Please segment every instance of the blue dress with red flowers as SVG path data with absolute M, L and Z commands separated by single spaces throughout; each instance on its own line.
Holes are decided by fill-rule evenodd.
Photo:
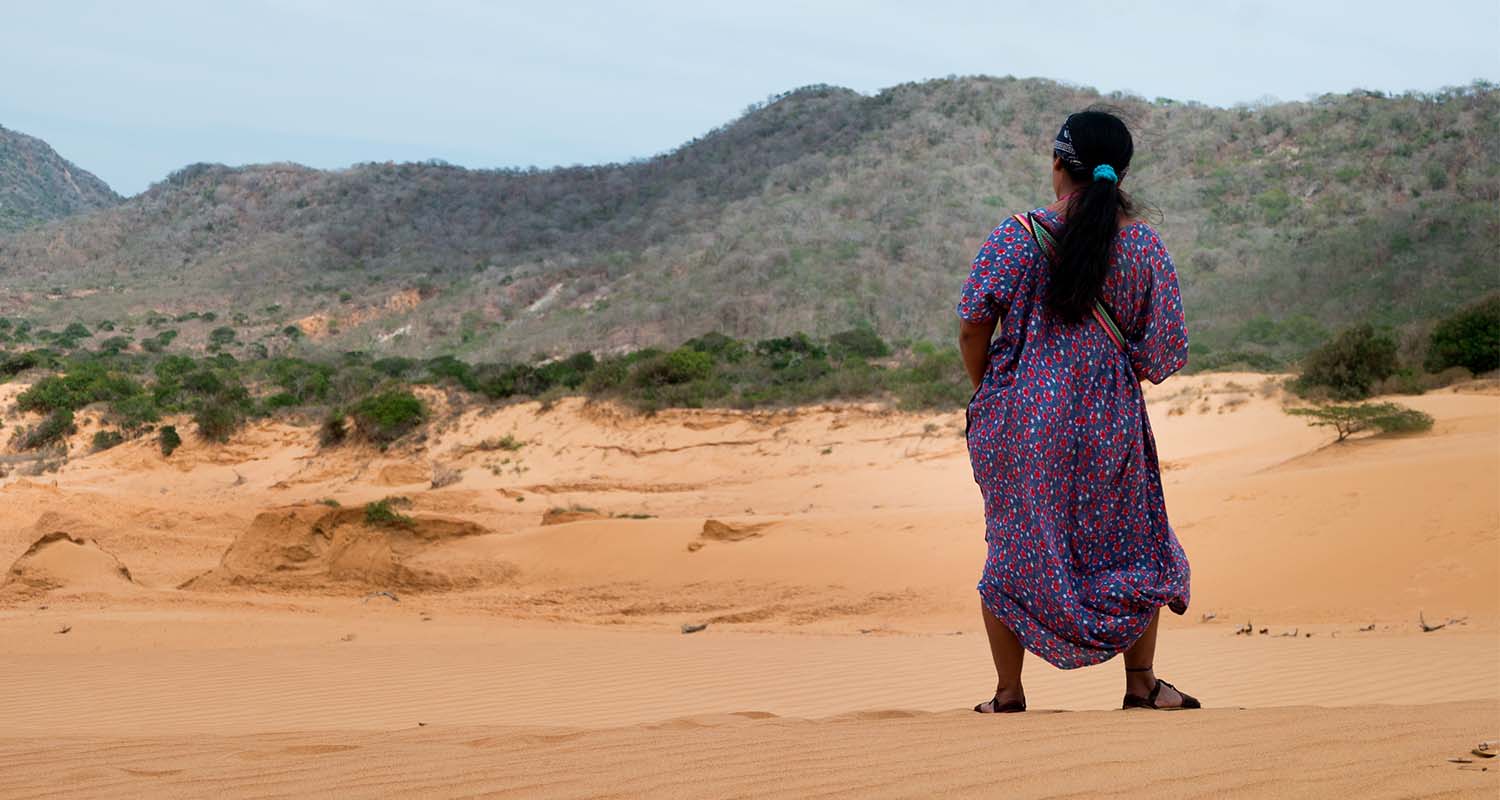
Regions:
M 999 319 L 984 380 L 969 404 L 967 436 L 973 475 L 983 494 L 988 552 L 978 589 L 986 608 L 1009 627 L 1025 647 L 1061 669 L 1100 663 L 1129 647 L 1145 631 L 1158 607 L 1185 613 L 1189 598 L 1189 564 L 1167 518 L 1157 454 L 1139 381 L 1160 382 L 1187 363 L 1187 337 L 1175 267 L 1156 230 L 1143 222 L 1122 227 L 1111 247 L 1111 265 L 1100 297 L 1125 336 L 1123 352 L 1098 322 L 1063 323 L 1044 304 L 1049 268 L 1032 238 L 1013 217 L 994 230 L 979 251 L 957 307 L 958 316 L 972 322 Z M 1063 221 L 1056 212 L 1040 209 L 1032 213 L 1051 231 L 1061 234 Z

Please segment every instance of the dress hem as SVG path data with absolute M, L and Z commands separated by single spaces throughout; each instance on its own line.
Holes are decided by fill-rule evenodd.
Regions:
M 1013 633 L 1025 649 L 1060 669 L 1071 670 L 1103 663 L 1122 653 L 1140 639 L 1150 623 L 1150 614 L 1145 615 L 1139 629 L 1131 633 L 1124 644 L 1107 648 L 1084 645 L 1065 639 L 1031 622 L 1014 607 L 1014 602 L 997 591 L 981 583 L 977 588 L 983 606 Z M 1056 644 L 1055 649 L 1066 649 L 1076 657 L 1056 659 L 1039 647 L 1039 638 Z M 1185 614 L 1188 606 L 1186 601 L 1178 596 L 1156 608 L 1167 608 L 1179 615 Z M 995 599 L 1004 599 L 1004 606 L 998 608 Z M 1028 624 L 1018 625 L 1016 619 L 1026 619 Z

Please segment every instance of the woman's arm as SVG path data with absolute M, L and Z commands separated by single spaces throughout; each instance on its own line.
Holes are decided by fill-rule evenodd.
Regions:
M 975 390 L 979 388 L 988 366 L 988 357 L 990 342 L 998 322 L 997 318 L 974 322 L 964 320 L 960 321 L 959 344 L 960 353 L 966 371 Z

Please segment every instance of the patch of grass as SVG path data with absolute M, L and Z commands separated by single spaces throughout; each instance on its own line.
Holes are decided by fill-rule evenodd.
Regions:
M 508 433 L 501 437 L 485 440 L 476 445 L 478 450 L 488 452 L 499 450 L 514 452 L 523 448 L 526 444 L 526 442 L 516 439 L 512 434 Z
M 364 519 L 368 525 L 384 527 L 409 528 L 414 524 L 414 519 L 395 510 L 399 506 L 409 504 L 406 498 L 396 497 L 390 497 L 368 503 L 365 507 Z

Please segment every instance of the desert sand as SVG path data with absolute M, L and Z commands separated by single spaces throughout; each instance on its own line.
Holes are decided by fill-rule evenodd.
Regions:
M 575 399 L 483 409 L 431 392 L 437 420 L 425 436 L 383 452 L 355 445 L 320 451 L 313 428 L 260 422 L 223 446 L 193 440 L 165 459 L 150 438 L 89 455 L 86 413 L 71 460 L 58 471 L 1 478 L 0 483 L 0 797 L 636 797 L 1221 796 L 1496 797 L 1500 766 L 1468 754 L 1479 741 L 1500 739 L 1500 386 L 1482 380 L 1398 401 L 1433 415 L 1431 433 L 1343 441 L 1282 411 L 1289 398 L 1265 375 L 1177 377 L 1148 391 L 1172 519 L 1194 567 L 1192 609 L 1165 619 L 1157 671 L 1206 702 L 1202 713 L 1121 712 L 1117 662 L 1068 673 L 1028 660 L 1028 714 L 987 718 L 967 711 L 994 686 L 974 589 L 984 549 L 980 502 L 961 437 L 962 413 L 908 414 L 863 404 L 771 412 L 673 411 L 647 416 Z M 406 520 L 371 525 L 363 506 L 386 497 Z

